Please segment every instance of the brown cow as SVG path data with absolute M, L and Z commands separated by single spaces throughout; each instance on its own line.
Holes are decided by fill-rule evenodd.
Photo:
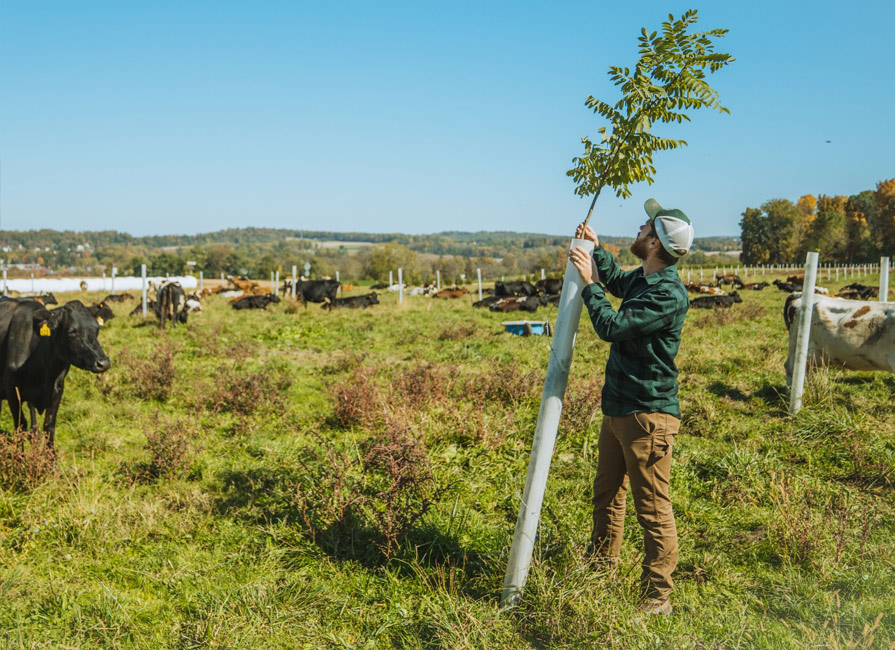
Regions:
M 469 293 L 468 289 L 461 287 L 453 287 L 455 288 L 444 289 L 433 294 L 433 298 L 446 299 L 455 299 L 460 298 L 464 295 Z

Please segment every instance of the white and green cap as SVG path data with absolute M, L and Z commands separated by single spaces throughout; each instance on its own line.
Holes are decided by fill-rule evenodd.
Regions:
M 679 258 L 690 249 L 694 238 L 694 229 L 688 217 L 679 209 L 664 209 L 655 199 L 651 198 L 645 202 L 644 207 L 654 225 L 655 230 L 664 249 L 674 257 Z

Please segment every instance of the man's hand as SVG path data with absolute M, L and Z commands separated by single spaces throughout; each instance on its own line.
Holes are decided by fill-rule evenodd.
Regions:
M 596 282 L 598 278 L 598 272 L 594 261 L 590 254 L 584 248 L 576 247 L 571 249 L 569 254 L 570 259 L 580 275 L 585 284 L 591 284 Z
M 575 238 L 582 239 L 591 241 L 595 244 L 595 248 L 600 246 L 597 234 L 589 225 L 585 228 L 583 222 L 577 226 Z

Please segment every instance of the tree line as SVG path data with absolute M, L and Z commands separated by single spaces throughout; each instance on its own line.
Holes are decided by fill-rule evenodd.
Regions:
M 562 274 L 565 268 L 569 236 L 506 232 L 448 232 L 426 235 L 351 233 L 262 228 L 244 228 L 192 236 L 173 235 L 138 237 L 112 231 L 88 232 L 42 230 L 22 231 L 0 231 L 2 258 L 6 264 L 38 264 L 60 274 L 95 274 L 117 268 L 118 275 L 138 275 L 144 263 L 150 275 L 178 275 L 203 272 L 208 279 L 223 274 L 265 278 L 278 271 L 282 277 L 289 274 L 294 265 L 302 275 L 305 263 L 310 263 L 310 278 L 333 277 L 338 272 L 345 281 L 367 280 L 387 281 L 389 272 L 402 268 L 405 277 L 412 282 L 434 281 L 439 271 L 444 283 L 475 277 L 479 268 L 488 279 L 539 274 L 541 269 L 554 276 Z M 617 254 L 622 264 L 635 264 L 636 260 L 628 249 L 631 238 L 603 237 L 604 244 Z M 716 250 L 734 250 L 739 244 L 735 237 L 706 239 L 704 245 Z M 691 263 L 702 254 L 697 251 L 692 254 Z
M 878 262 L 880 255 L 895 255 L 895 178 L 878 182 L 874 190 L 866 190 L 851 196 L 804 195 L 795 203 L 785 199 L 773 199 L 766 202 L 758 209 L 748 208 L 742 213 L 741 230 L 742 251 L 740 259 L 744 264 L 781 264 L 803 259 L 808 251 L 817 251 L 824 262 L 847 263 Z

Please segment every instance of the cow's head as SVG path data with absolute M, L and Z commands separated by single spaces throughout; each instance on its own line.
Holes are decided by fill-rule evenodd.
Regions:
M 370 292 L 372 293 L 368 294 L 370 304 L 380 304 L 378 300 L 378 294 L 375 292 Z
M 267 295 L 269 295 L 270 301 L 272 303 L 280 303 L 281 301 L 277 294 L 271 293 Z
M 39 335 L 52 337 L 63 359 L 78 368 L 100 374 L 110 368 L 110 361 L 99 342 L 97 337 L 101 324 L 80 301 L 75 300 L 68 303 L 62 307 L 51 311 L 40 310 L 34 317 L 42 322 L 39 327 Z

